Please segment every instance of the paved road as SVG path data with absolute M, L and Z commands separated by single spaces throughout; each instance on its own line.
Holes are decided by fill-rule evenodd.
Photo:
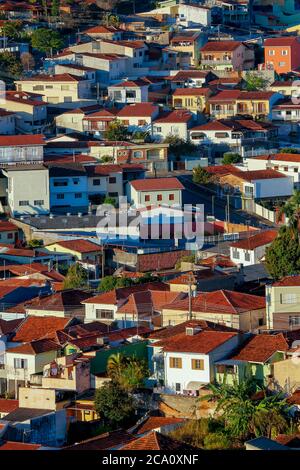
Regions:
M 193 183 L 191 175 L 179 175 L 177 176 L 185 187 L 185 190 L 183 194 L 183 204 L 203 204 L 205 216 L 213 215 L 213 211 L 216 219 L 222 220 L 226 220 L 226 201 L 215 196 L 213 199 L 213 194 L 204 187 Z M 234 223 L 249 224 L 253 226 L 262 227 L 260 228 L 274 227 L 275 225 L 268 221 L 260 217 L 248 213 L 244 211 L 235 209 L 231 205 L 230 210 L 230 221 Z

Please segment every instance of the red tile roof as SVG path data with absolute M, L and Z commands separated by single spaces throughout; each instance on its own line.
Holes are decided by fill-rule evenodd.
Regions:
M 17 330 L 16 334 L 12 340 L 12 341 L 17 342 L 28 342 L 42 338 L 46 337 L 54 339 L 56 331 L 66 328 L 70 322 L 71 318 L 61 318 L 54 316 L 32 316 L 28 315 L 23 321 Z
M 190 254 L 190 251 L 180 250 L 166 252 L 151 254 L 142 254 L 138 256 L 138 260 L 137 264 L 136 269 L 141 272 L 157 271 L 166 269 L 170 269 L 174 268 L 178 260 L 182 257 Z
M 81 309 L 81 302 L 89 298 L 90 293 L 77 289 L 67 289 L 69 290 L 64 290 L 48 295 L 38 297 L 26 303 L 26 309 L 30 311 L 30 309 L 37 310 L 41 310 L 56 311 L 74 313 L 76 309 Z
M 195 312 L 207 312 L 223 314 L 232 314 L 237 315 L 244 312 L 263 309 L 265 308 L 265 298 L 253 295 L 227 290 L 220 290 L 216 291 L 199 293 L 196 297 L 192 297 L 192 310 Z M 184 310 L 188 311 L 189 305 L 189 299 L 182 299 L 184 300 L 177 301 L 164 306 L 165 309 L 174 310 Z
M 159 116 L 155 121 L 155 124 L 160 123 L 188 123 L 192 118 L 192 114 L 187 110 L 172 110 L 174 111 L 164 113 Z
M 240 360 L 252 362 L 265 363 L 275 352 L 279 351 L 284 352 L 288 350 L 288 344 L 284 337 L 282 333 L 274 335 L 268 334 L 261 334 L 257 335 L 250 339 L 248 343 L 240 349 L 239 353 L 231 358 L 235 360 Z
M 0 224 L 0 232 L 13 231 L 18 231 L 18 227 L 14 224 L 12 222 L 6 221 L 1 221 Z
M 9 441 L 5 441 L 2 443 L 0 443 L 0 451 L 29 451 L 38 450 L 41 446 L 41 444 L 32 444 L 19 442 Z
M 142 103 L 137 103 L 129 105 L 127 105 L 121 109 L 118 113 L 118 117 L 146 117 L 144 116 L 150 117 L 154 114 L 158 112 L 158 106 L 151 104 L 153 103 L 144 102 Z
M 121 447 L 119 450 L 125 451 L 130 450 L 134 451 L 143 450 L 152 451 L 150 450 L 159 451 L 164 451 L 185 452 L 196 450 L 195 448 L 189 445 L 166 436 L 154 431 L 152 431 L 146 435 L 131 442 Z
M 241 93 L 241 91 L 239 90 L 223 90 L 214 96 L 210 97 L 208 101 L 210 103 L 230 102 L 236 101 Z
M 129 88 L 137 88 L 145 86 L 148 86 L 148 82 L 147 84 L 143 79 L 138 79 L 134 80 L 125 80 L 119 83 L 112 85 L 110 85 L 111 88 L 120 87 L 120 88 L 124 87 Z
M 286 178 L 286 175 L 275 170 L 271 169 L 266 169 L 264 170 L 240 171 L 239 172 L 235 171 L 234 175 L 246 181 L 250 182 L 258 180 L 270 179 L 285 178 Z
M 201 87 L 197 88 L 192 87 L 190 88 L 178 88 L 174 91 L 173 96 L 204 96 L 202 95 L 208 96 L 211 92 L 212 91 L 208 88 L 205 88 Z
M 83 32 L 86 34 L 95 34 L 100 33 L 98 34 L 116 33 L 121 31 L 123 31 L 119 29 L 112 26 L 108 26 L 100 25 L 88 29 Z
M 46 75 L 43 74 L 21 79 L 20 81 L 23 82 L 74 82 L 78 82 L 84 80 L 85 80 L 85 78 L 76 76 L 69 73 L 62 73 L 64 74 Z
M 255 159 L 260 160 L 267 160 L 276 161 L 291 162 L 300 163 L 300 152 L 299 154 L 283 153 L 277 153 L 279 154 L 275 154 L 262 156 L 255 157 Z
M 268 38 L 264 40 L 264 46 L 267 47 L 276 47 L 276 46 L 280 47 L 284 47 L 293 45 L 296 42 L 298 42 L 298 38 L 296 36 L 288 37 L 284 37 L 280 36 L 282 37 L 272 38 Z
M 103 251 L 100 245 L 84 239 L 78 239 L 76 240 L 68 240 L 55 242 L 55 244 L 67 249 L 80 253 L 87 253 Z M 51 246 L 52 244 L 48 245 Z
M 19 407 L 19 402 L 18 400 L 10 399 L 4 399 L 0 398 L 0 413 L 9 413 L 13 411 Z
M 118 309 L 117 313 L 126 313 L 140 315 L 144 314 L 151 315 L 155 311 L 160 311 L 164 305 L 169 303 L 177 299 L 178 300 L 182 298 L 182 294 L 177 292 L 161 291 L 156 291 L 146 290 L 144 291 L 138 292 L 131 294 L 123 304 Z
M 158 430 L 163 427 L 167 426 L 176 425 L 180 423 L 184 423 L 186 419 L 173 417 L 153 416 L 149 416 L 146 420 L 139 425 L 135 430 L 134 428 L 134 434 L 143 434 L 150 431 L 154 430 Z
M 22 344 L 18 346 L 13 347 L 6 350 L 6 353 L 13 353 L 29 355 L 34 355 L 43 353 L 51 351 L 55 351 L 61 349 L 61 346 L 57 343 L 50 339 L 39 339 L 41 340 L 30 341 L 32 342 Z
M 20 135 L 0 136 L 0 147 L 5 147 L 26 146 L 32 146 L 39 145 L 37 146 L 45 145 L 44 138 L 44 136 L 40 134 L 36 134 L 34 135 Z
M 120 429 L 119 430 L 108 432 L 97 436 L 63 448 L 62 450 L 80 450 L 95 451 L 113 449 L 136 439 L 133 435 Z
M 292 275 L 290 276 L 286 276 L 277 281 L 272 284 L 274 287 L 281 286 L 287 286 L 285 287 L 294 286 L 300 286 L 300 275 Z
M 193 335 L 187 335 L 185 332 L 177 335 L 169 339 L 163 340 L 155 344 L 156 347 L 160 347 L 166 352 L 194 353 L 197 354 L 207 354 L 214 350 L 226 342 L 235 337 L 239 333 L 235 332 L 227 332 L 219 331 L 205 330 L 197 333 Z
M 223 52 L 229 51 L 233 51 L 243 44 L 242 42 L 238 41 L 223 40 L 221 41 L 210 41 L 205 44 L 200 50 L 202 52 L 214 52 L 225 51 Z
M 253 250 L 258 247 L 264 246 L 271 243 L 277 237 L 278 233 L 278 231 L 274 230 L 266 230 L 266 231 L 253 235 L 246 239 L 240 240 L 231 244 L 230 246 L 247 250 Z
M 150 178 L 130 181 L 130 183 L 136 191 L 154 191 L 177 190 L 182 190 L 185 188 L 178 179 L 174 177 L 168 178 Z
M 235 329 L 218 323 L 211 322 L 206 320 L 189 320 L 182 323 L 172 326 L 168 326 L 154 331 L 147 337 L 151 340 L 163 340 L 172 338 L 178 335 L 186 332 L 186 328 L 190 327 L 191 328 L 195 328 L 199 327 L 202 330 L 216 331 L 235 332 L 239 331 Z

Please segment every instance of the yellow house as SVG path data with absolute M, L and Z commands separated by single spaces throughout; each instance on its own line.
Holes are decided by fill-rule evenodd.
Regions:
M 296 276 L 287 276 L 270 285 L 266 285 L 267 313 L 267 326 L 272 329 L 291 330 L 300 328 L 300 315 L 299 311 L 300 293 L 300 275 Z
M 282 94 L 271 91 L 254 91 L 252 92 L 241 92 L 236 101 L 236 110 L 237 114 L 250 115 L 254 118 L 263 117 L 267 118 L 271 118 L 272 107 L 277 101 L 283 97 Z
M 276 92 L 280 93 L 285 96 L 293 96 L 297 97 L 299 92 L 299 83 L 297 86 L 298 80 L 290 80 L 284 81 L 276 80 L 270 85 L 270 89 L 274 92 Z
M 99 417 L 95 409 L 94 402 L 93 400 L 76 400 L 74 404 L 70 405 L 67 409 L 67 416 L 71 417 L 76 419 L 76 421 L 81 421 L 88 422 L 93 421 L 99 419 Z
M 71 240 L 61 241 L 47 245 L 46 249 L 51 252 L 55 252 L 63 254 L 68 254 L 78 261 L 86 263 L 100 262 L 102 250 L 101 246 L 95 243 L 88 240 L 82 239 L 77 239 L 75 240 Z
M 209 112 L 208 99 L 211 94 L 211 90 L 208 88 L 177 88 L 173 94 L 172 101 L 173 106 L 175 109 L 179 109 L 183 108 L 188 110 L 194 114 L 201 112 L 205 113 Z

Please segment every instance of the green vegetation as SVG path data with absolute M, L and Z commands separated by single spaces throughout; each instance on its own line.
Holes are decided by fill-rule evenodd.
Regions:
M 223 154 L 222 164 L 226 165 L 231 164 L 233 164 L 240 163 L 242 160 L 242 158 L 240 154 L 232 152 L 227 152 Z
M 32 249 L 34 248 L 38 248 L 43 246 L 43 240 L 37 239 L 33 239 L 28 242 L 28 247 Z
M 110 355 L 107 365 L 107 373 L 113 382 L 123 389 L 129 393 L 143 386 L 145 379 L 149 376 L 149 372 L 145 361 L 138 359 L 134 357 L 128 357 L 120 353 Z
M 124 424 L 128 425 L 128 420 L 134 416 L 134 411 L 135 411 L 133 398 L 124 390 L 113 382 L 109 382 L 104 384 L 101 388 L 97 389 L 95 395 L 95 409 L 102 420 L 107 424 L 115 428 Z
M 11 74 L 15 79 L 20 78 L 21 75 L 23 71 L 23 68 L 21 63 L 19 59 L 12 53 L 7 51 L 3 51 L 5 52 L 0 53 L 0 69 L 4 72 Z
M 109 155 L 106 155 L 102 156 L 100 160 L 102 164 L 103 163 L 113 163 L 113 157 Z
M 106 276 L 101 280 L 99 285 L 98 290 L 102 292 L 106 292 L 117 288 L 128 287 L 132 285 L 142 284 L 148 282 L 153 282 L 157 281 L 157 277 L 153 276 L 149 273 L 145 273 L 145 275 L 141 277 L 132 279 L 127 277 L 117 277 L 112 275 Z
M 245 75 L 246 89 L 248 91 L 252 91 L 265 90 L 268 85 L 268 80 L 265 79 L 257 74 L 257 72 L 247 72 L 246 77 Z
M 197 147 L 193 144 L 184 140 L 184 139 L 178 137 L 173 135 L 170 135 L 165 138 L 164 143 L 170 144 L 169 145 L 169 150 L 170 154 L 174 155 L 177 160 L 186 155 L 191 155 L 196 153 L 197 149 Z
M 181 264 L 182 262 L 191 263 L 195 263 L 195 255 L 191 254 L 193 255 L 187 255 L 182 257 L 176 262 L 175 269 L 180 270 L 181 268 Z
M 267 269 L 275 280 L 287 275 L 298 274 L 300 273 L 300 241 L 299 237 L 300 219 L 300 191 L 295 190 L 292 196 L 281 209 L 278 216 L 285 215 L 288 219 L 288 224 L 281 227 L 276 238 L 266 250 L 265 260 Z
M 115 120 L 110 123 L 109 123 L 107 131 L 105 133 L 105 138 L 110 141 L 123 141 L 128 139 L 128 134 L 127 129 L 120 121 L 116 120 Z
M 68 270 L 68 271 L 63 284 L 63 289 L 71 289 L 82 288 L 87 287 L 87 284 L 88 278 L 86 270 L 78 263 L 74 263 Z
M 291 147 L 282 147 L 284 148 L 280 148 L 279 153 L 289 153 L 296 154 L 300 153 L 300 149 L 295 148 Z
M 33 48 L 43 53 L 49 54 L 62 48 L 64 43 L 59 33 L 50 29 L 45 28 L 41 28 L 36 30 L 32 33 L 31 40 L 31 44 Z
M 211 174 L 204 168 L 199 165 L 193 169 L 193 182 L 199 184 L 206 185 L 214 181 Z

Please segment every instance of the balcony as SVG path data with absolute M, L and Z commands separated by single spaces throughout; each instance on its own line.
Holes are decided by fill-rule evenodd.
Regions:
M 201 59 L 201 65 L 211 65 L 209 66 L 218 65 L 223 65 L 232 66 L 232 59 Z

